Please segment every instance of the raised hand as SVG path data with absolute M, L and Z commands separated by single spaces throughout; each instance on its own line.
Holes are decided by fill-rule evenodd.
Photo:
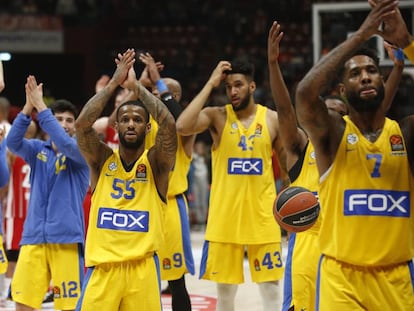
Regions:
M 359 33 L 363 35 L 365 39 L 369 39 L 372 35 L 377 34 L 384 35 L 383 31 L 379 30 L 380 25 L 385 21 L 389 19 L 393 18 L 393 16 L 397 14 L 398 10 L 398 1 L 394 0 L 385 0 L 381 1 L 369 0 L 372 7 L 372 9 L 359 29 Z
M 164 66 L 161 62 L 155 62 L 155 61 L 151 54 L 147 52 L 148 53 L 140 53 L 139 58 L 146 66 L 141 76 L 140 80 L 143 85 L 150 83 L 149 87 L 153 87 L 157 81 L 161 78 L 160 73 L 163 70 Z M 146 79 L 142 82 L 141 80 L 142 78 Z
M 26 94 L 26 98 L 29 103 L 39 112 L 44 110 L 48 108 L 47 107 L 43 99 L 43 83 L 38 84 L 35 77 L 32 75 L 27 76 L 27 81 L 25 86 Z
M 128 76 L 128 72 L 135 62 L 135 51 L 132 49 L 128 49 L 122 54 L 119 53 L 117 58 L 115 60 L 117 67 L 112 77 L 113 80 L 117 82 L 118 85 L 122 85 L 127 78 Z
M 209 79 L 208 83 L 211 83 L 214 88 L 218 87 L 220 85 L 221 81 L 225 79 L 226 75 L 227 77 L 226 71 L 231 71 L 231 63 L 227 61 L 220 61 L 212 73 Z
M 269 63 L 278 61 L 278 59 L 280 51 L 280 43 L 283 37 L 284 33 L 280 31 L 280 24 L 277 23 L 279 22 L 274 21 L 270 29 L 268 37 L 268 61 Z
M 386 49 L 388 56 L 393 62 L 395 66 L 404 66 L 404 55 L 403 51 L 399 48 L 396 48 L 388 42 L 384 41 L 384 48 Z
M 388 15 L 383 18 L 383 25 L 382 29 L 378 31 L 378 34 L 382 36 L 385 40 L 400 48 L 404 48 L 409 45 L 413 38 L 412 37 L 409 32 L 406 24 L 404 20 L 398 7 L 396 5 L 395 13 Z M 381 4 L 382 1 L 376 0 L 368 0 L 368 2 L 372 8 L 374 8 Z

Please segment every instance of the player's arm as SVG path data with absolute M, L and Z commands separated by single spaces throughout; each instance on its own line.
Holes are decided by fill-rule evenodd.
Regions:
M 401 79 L 404 67 L 404 54 L 401 48 L 395 48 L 384 40 L 384 46 L 387 51 L 389 58 L 392 60 L 394 65 L 390 74 L 385 84 L 385 94 L 384 99 L 382 104 L 384 109 L 385 113 L 388 111 L 397 92 Z
M 344 130 L 344 121 L 330 115 L 324 102 L 320 97 L 327 89 L 338 71 L 350 57 L 352 53 L 365 43 L 370 37 L 376 33 L 381 22 L 384 18 L 394 12 L 396 5 L 393 0 L 384 0 L 372 9 L 358 30 L 345 41 L 332 50 L 318 61 L 300 82 L 298 85 L 296 93 L 296 110 L 299 122 L 309 136 L 318 154 L 317 159 L 319 173 L 322 174 L 329 168 L 333 161 Z
M 117 87 L 123 83 L 127 76 L 129 70 L 132 66 L 135 60 L 135 52 L 129 48 L 124 54 L 118 54 L 116 61 L 117 67 L 110 81 L 86 103 L 75 123 L 77 140 L 77 143 L 90 168 L 91 178 L 91 187 L 94 189 L 102 167 L 105 161 L 112 153 L 112 149 L 102 142 L 101 142 L 97 133 L 93 128 L 93 125 L 100 116 L 103 110 Z
M 163 102 L 146 89 L 140 82 L 136 80 L 135 72 L 132 67 L 128 73 L 128 77 L 123 85 L 135 94 L 135 95 L 144 105 L 155 121 L 158 125 L 158 129 L 154 145 L 148 150 L 148 158 L 150 162 L 154 176 L 154 179 L 159 193 L 165 200 L 167 194 L 169 174 L 175 162 L 177 147 L 177 141 L 176 128 L 174 118 L 166 106 L 162 103 Z
M 231 64 L 227 61 L 220 61 L 207 82 L 202 89 L 184 110 L 177 120 L 177 130 L 180 135 L 190 135 L 199 133 L 204 131 L 210 127 L 213 120 L 213 114 L 211 114 L 212 109 L 207 108 L 203 109 L 204 104 L 206 103 L 213 89 L 219 86 L 221 82 L 226 76 L 225 71 L 231 70 Z
M 31 115 L 34 107 L 28 95 L 27 82 L 25 86 L 26 94 L 25 92 L 26 99 L 25 103 L 22 109 L 18 114 L 13 123 L 9 131 L 8 135 L 6 139 L 6 144 L 11 152 L 18 155 L 28 162 L 33 154 L 35 153 L 32 144 L 30 140 L 23 138 L 30 124 L 31 120 Z
M 280 24 L 273 22 L 268 35 L 268 61 L 270 84 L 272 94 L 278 114 L 279 126 L 279 133 L 281 141 L 286 151 L 287 157 L 287 167 L 290 169 L 296 161 L 306 145 L 308 139 L 303 131 L 298 126 L 294 108 L 291 102 L 290 96 L 282 75 L 278 61 L 280 43 L 284 34 L 280 30 Z

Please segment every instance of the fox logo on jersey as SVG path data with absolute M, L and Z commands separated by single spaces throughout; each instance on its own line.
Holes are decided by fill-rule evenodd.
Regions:
M 128 231 L 149 232 L 149 211 L 140 211 L 122 210 L 107 208 L 100 208 L 98 214 L 98 221 L 97 226 L 98 228 L 116 230 Z
M 409 192 L 405 191 L 369 190 L 346 190 L 344 194 L 344 214 L 349 216 L 362 215 L 384 216 L 399 217 L 410 217 L 410 199 Z
M 262 175 L 263 171 L 263 164 L 262 159 L 258 158 L 245 159 L 243 158 L 229 158 L 228 161 L 228 174 L 233 175 Z

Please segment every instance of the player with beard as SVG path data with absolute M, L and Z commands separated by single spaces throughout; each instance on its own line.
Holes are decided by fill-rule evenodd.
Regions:
M 163 211 L 166 203 L 169 174 L 174 163 L 177 146 L 176 129 L 174 119 L 166 106 L 137 81 L 133 66 L 135 59 L 135 50 L 129 49 L 116 59 L 117 69 L 106 86 L 88 101 L 76 122 L 78 145 L 90 168 L 90 178 L 92 193 L 92 200 L 86 244 L 85 257 L 88 269 L 86 281 L 76 310 L 161 310 L 158 250 L 161 244 L 163 235 Z M 93 128 L 94 123 L 101 113 L 118 86 L 129 89 L 138 99 L 134 101 L 127 101 L 119 106 L 116 113 L 116 123 L 119 139 L 119 150 L 114 150 L 100 140 L 98 134 Z M 149 129 L 149 112 L 159 125 L 155 145 L 149 149 L 145 149 L 145 137 Z
M 278 116 L 276 112 L 256 103 L 253 96 L 256 86 L 254 79 L 254 65 L 245 61 L 220 61 L 201 91 L 184 110 L 177 121 L 177 130 L 180 135 L 192 135 L 209 129 L 213 140 L 212 153 L 212 184 L 208 217 L 200 273 L 201 278 L 211 280 L 217 283 L 217 311 L 234 310 L 234 302 L 238 284 L 244 283 L 243 266 L 244 253 L 246 248 L 252 281 L 258 283 L 263 302 L 263 311 L 276 310 L 280 308 L 280 293 L 278 282 L 283 276 L 283 268 L 281 254 L 281 233 L 272 213 L 273 202 L 276 196 L 272 165 L 272 148 L 274 148 L 283 166 L 283 151 L 279 137 Z M 224 106 L 203 108 L 212 91 L 220 85 L 224 80 L 227 95 L 231 103 Z
M 412 276 L 414 249 L 414 219 L 411 202 L 413 198 L 413 170 L 414 120 L 411 115 L 398 123 L 385 117 L 385 109 L 382 104 L 384 97 L 384 82 L 380 71 L 377 57 L 358 49 L 374 34 L 384 35 L 379 29 L 380 24 L 398 13 L 397 2 L 390 0 L 383 0 L 378 2 L 355 33 L 324 57 L 312 68 L 298 85 L 296 93 L 296 109 L 299 123 L 309 135 L 316 152 L 316 162 L 320 176 L 319 193 L 322 220 L 319 236 L 319 244 L 322 255 L 319 263 L 316 310 L 414 310 L 414 300 Z M 320 95 L 338 71 L 342 71 L 341 80 L 349 103 L 349 116 L 342 117 L 330 114 Z

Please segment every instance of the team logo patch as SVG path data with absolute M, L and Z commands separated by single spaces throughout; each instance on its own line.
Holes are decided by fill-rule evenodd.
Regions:
M 162 262 L 163 269 L 166 270 L 170 270 L 171 268 L 171 260 L 168 258 L 164 258 Z
M 136 173 L 136 178 L 142 179 L 146 179 L 147 175 L 147 169 L 145 164 L 140 164 L 137 166 Z
M 37 157 L 37 159 L 41 160 L 39 161 L 47 162 L 47 155 L 45 151 L 42 151 L 38 153 L 36 157 Z
M 109 171 L 115 171 L 117 168 L 117 164 L 114 162 L 110 162 L 112 163 L 109 163 L 108 167 Z
M 58 286 L 54 286 L 52 290 L 53 292 L 53 297 L 56 298 L 61 298 L 61 292 L 59 287 Z
M 348 134 L 347 138 L 347 142 L 352 145 L 356 144 L 358 141 L 358 136 L 356 134 L 352 133 L 350 134 Z
M 261 135 L 262 133 L 262 125 L 258 123 L 257 125 L 256 123 L 255 134 L 256 135 Z
M 260 267 L 259 260 L 256 258 L 254 261 L 254 267 L 255 271 L 260 271 L 261 270 Z
M 391 135 L 389 141 L 390 139 L 391 150 L 394 151 L 404 151 L 404 146 L 402 137 L 399 135 Z
M 232 130 L 233 129 L 237 129 L 238 127 L 237 123 L 235 122 L 234 121 L 231 125 Z

